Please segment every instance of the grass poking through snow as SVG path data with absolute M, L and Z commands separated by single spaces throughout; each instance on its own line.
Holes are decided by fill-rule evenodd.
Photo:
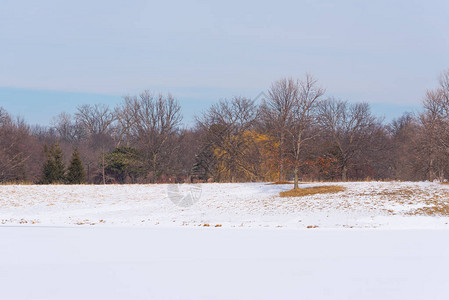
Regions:
M 302 188 L 289 190 L 289 191 L 280 192 L 280 197 L 298 197 L 312 195 L 317 194 L 336 193 L 344 191 L 347 188 L 340 186 L 329 185 L 327 186 L 321 186 Z

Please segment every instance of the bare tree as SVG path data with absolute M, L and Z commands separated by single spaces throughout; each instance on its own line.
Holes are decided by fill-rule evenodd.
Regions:
M 420 122 L 410 113 L 404 113 L 402 116 L 392 121 L 387 128 L 389 134 L 391 145 L 391 151 L 387 157 L 390 161 L 390 167 L 391 173 L 387 174 L 382 174 L 387 178 L 391 178 L 399 180 L 416 180 L 420 178 L 420 171 L 419 173 L 421 159 L 419 159 L 417 150 L 420 143 L 419 137 L 419 133 L 421 130 Z
M 12 122 L 11 118 L 7 111 L 2 107 L 0 107 L 0 126 L 3 127 L 11 124 Z
M 435 179 L 438 173 L 439 180 L 444 180 L 444 169 L 448 166 L 449 150 L 449 70 L 440 75 L 439 85 L 436 89 L 427 91 L 424 101 L 424 112 L 420 114 L 419 119 L 421 126 L 421 145 L 420 149 L 423 154 L 422 158 L 428 161 L 427 171 L 428 173 L 428 179 L 431 181 Z
M 379 125 L 375 117 L 371 113 L 368 103 L 349 104 L 345 101 L 342 101 L 331 98 L 321 102 L 319 108 L 319 122 L 322 128 L 328 135 L 334 147 L 334 155 L 339 162 L 341 171 L 341 179 L 346 182 L 348 169 L 354 157 L 360 153 L 366 147 L 368 147 L 369 136 Z
M 93 105 L 83 105 L 78 107 L 75 115 L 76 119 L 86 130 L 90 135 L 104 135 L 111 134 L 113 129 L 113 122 L 117 119 L 114 113 L 107 105 L 99 104 Z
M 106 184 L 105 171 L 105 155 L 107 150 L 110 150 L 110 140 L 114 137 L 113 133 L 114 127 L 114 121 L 117 119 L 114 113 L 107 105 L 97 104 L 95 105 L 83 105 L 79 107 L 77 113 L 75 114 L 76 122 L 81 125 L 87 133 L 91 141 L 91 144 L 94 149 L 100 149 L 102 178 L 103 184 Z
M 123 127 L 122 129 L 136 144 L 143 154 L 148 166 L 152 173 L 152 181 L 155 182 L 163 171 L 168 171 L 174 158 L 174 154 L 177 149 L 174 139 L 178 131 L 182 117 L 180 111 L 181 109 L 177 101 L 169 93 L 167 96 L 159 95 L 155 98 L 150 91 L 146 90 L 138 97 L 126 98 L 125 103 L 120 111 L 119 120 Z
M 29 127 L 21 120 L 13 121 L 9 114 L 4 109 L 0 107 L 0 182 L 16 180 L 22 180 L 26 179 L 26 163 L 30 157 L 32 149 L 29 148 L 30 142 L 30 136 Z
M 253 100 L 241 97 L 235 97 L 230 100 L 221 100 L 210 108 L 201 118 L 197 119 L 197 124 L 206 132 L 205 143 L 206 147 L 211 146 L 214 151 L 215 157 L 220 165 L 221 173 L 229 173 L 231 182 L 235 182 L 239 172 L 250 173 L 254 177 L 256 176 L 248 165 L 245 156 L 247 150 L 250 142 L 250 136 L 246 134 L 251 129 L 255 122 L 257 117 L 257 108 Z
M 136 124 L 139 106 L 137 97 L 125 96 L 124 101 L 115 108 L 115 114 L 117 118 L 117 136 L 118 134 L 117 143 L 117 147 L 119 147 L 126 137 L 129 137 L 131 128 Z
M 78 144 L 79 142 L 87 137 L 87 133 L 83 125 L 77 122 L 69 113 L 63 112 L 56 117 L 52 120 L 52 124 L 58 135 L 61 141 L 67 142 L 71 144 Z
M 316 109 L 319 99 L 324 95 L 324 89 L 318 86 L 317 81 L 310 75 L 306 73 L 305 80 L 297 80 L 297 92 L 295 96 L 292 109 L 292 113 L 287 122 L 288 126 L 286 131 L 291 144 L 292 159 L 294 167 L 294 187 L 295 189 L 299 188 L 298 183 L 298 175 L 299 167 L 301 164 L 301 155 L 304 145 L 313 138 L 318 133 L 313 131 L 313 127 L 316 123 Z
M 278 81 L 274 82 L 268 92 L 268 99 L 265 99 L 261 107 L 261 113 L 265 126 L 271 135 L 275 136 L 279 145 L 278 149 L 279 165 L 279 179 L 280 181 L 285 179 L 285 146 L 287 129 L 291 122 L 298 99 L 299 88 L 296 80 L 284 78 Z

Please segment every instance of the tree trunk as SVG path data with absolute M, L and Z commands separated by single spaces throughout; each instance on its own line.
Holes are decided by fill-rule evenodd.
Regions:
M 102 172 L 103 184 L 107 183 L 105 181 L 105 162 L 104 157 L 105 159 L 104 151 L 102 154 Z
M 90 183 L 90 161 L 87 165 L 87 169 L 88 179 L 87 181 L 89 185 Z
M 283 181 L 284 179 L 284 170 L 283 155 L 284 157 L 283 148 L 284 138 L 284 134 L 282 131 L 279 147 L 279 181 Z
M 295 166 L 294 171 L 294 189 L 298 189 L 299 188 L 298 177 L 298 166 Z
M 282 156 L 283 156 L 282 150 L 280 153 L 279 162 L 279 176 L 278 181 L 283 181 L 284 179 L 284 168 Z
M 156 183 L 156 172 L 157 158 L 156 154 L 153 154 L 153 163 L 152 161 L 153 174 L 152 183 Z
M 435 177 L 434 171 L 433 168 L 433 160 L 431 157 L 429 164 L 429 181 L 432 182 L 434 181 Z
M 342 181 L 347 181 L 347 167 L 345 164 L 342 169 Z

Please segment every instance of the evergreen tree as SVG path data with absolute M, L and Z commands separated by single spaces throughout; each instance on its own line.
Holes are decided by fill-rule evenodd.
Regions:
M 68 166 L 67 181 L 70 184 L 80 184 L 85 183 L 85 175 L 84 168 L 77 149 L 75 149 L 72 154 L 72 156 L 69 167 Z
M 61 183 L 65 181 L 65 166 L 63 160 L 63 153 L 58 143 L 55 143 L 53 147 L 53 156 L 55 168 L 55 174 L 56 182 Z
M 63 154 L 60 148 L 58 143 L 57 143 L 49 147 L 46 145 L 44 145 L 44 153 L 46 154 L 47 158 L 46 162 L 44 163 L 43 168 L 42 177 L 40 182 L 43 184 L 63 183 L 65 178 L 64 173 L 65 175 L 65 169 L 63 161 Z
M 114 151 L 106 156 L 106 166 L 105 170 L 108 175 L 114 177 L 115 180 L 120 183 L 125 183 L 128 177 L 131 182 L 136 182 L 139 176 L 143 176 L 143 169 L 142 164 L 139 160 L 137 151 L 135 148 L 122 146 L 114 149 Z
M 44 164 L 43 163 L 42 176 L 40 182 L 40 183 L 44 184 L 48 184 L 54 181 L 54 173 L 53 175 L 54 165 L 52 157 L 51 159 L 50 150 L 49 148 L 45 143 L 43 151 L 47 158 Z

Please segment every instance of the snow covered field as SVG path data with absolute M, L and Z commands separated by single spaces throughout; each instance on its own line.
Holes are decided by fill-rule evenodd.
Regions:
M 0 299 L 28 300 L 39 299 L 109 299 L 338 299 L 344 300 L 361 299 L 423 299 L 442 300 L 448 298 L 449 240 L 449 230 L 376 230 L 356 229 L 334 230 L 320 229 L 308 230 L 184 228 L 106 228 L 94 227 L 50 228 L 34 227 L 0 227 Z
M 279 198 L 279 192 L 291 189 L 291 185 L 269 185 L 261 183 L 235 184 L 202 184 L 199 200 L 191 206 L 179 207 L 166 185 L 50 186 L 0 186 L 0 299 L 231 299 L 447 299 L 449 289 L 447 285 L 449 264 L 449 186 L 432 183 L 364 182 L 360 183 L 336 183 L 347 188 L 344 192 L 298 198 Z M 185 185 L 179 188 L 189 194 L 190 187 Z M 302 188 L 320 184 L 303 184 Z
M 189 207 L 181 207 L 174 204 L 167 195 L 168 185 L 146 185 L 68 186 L 57 185 L 43 186 L 36 185 L 28 186 L 0 185 L 0 222 L 5 225 L 26 224 L 53 226 L 128 226 L 161 227 L 194 227 L 203 226 L 258 228 L 371 228 L 449 228 L 449 185 L 441 185 L 437 183 L 362 182 L 360 183 L 337 183 L 347 188 L 344 192 L 311 196 L 299 198 L 279 198 L 279 192 L 291 189 L 292 185 L 269 185 L 262 183 L 230 184 L 202 184 L 199 201 Z M 180 189 L 188 191 L 191 185 L 181 185 Z M 300 185 L 303 187 L 321 185 L 317 183 Z

